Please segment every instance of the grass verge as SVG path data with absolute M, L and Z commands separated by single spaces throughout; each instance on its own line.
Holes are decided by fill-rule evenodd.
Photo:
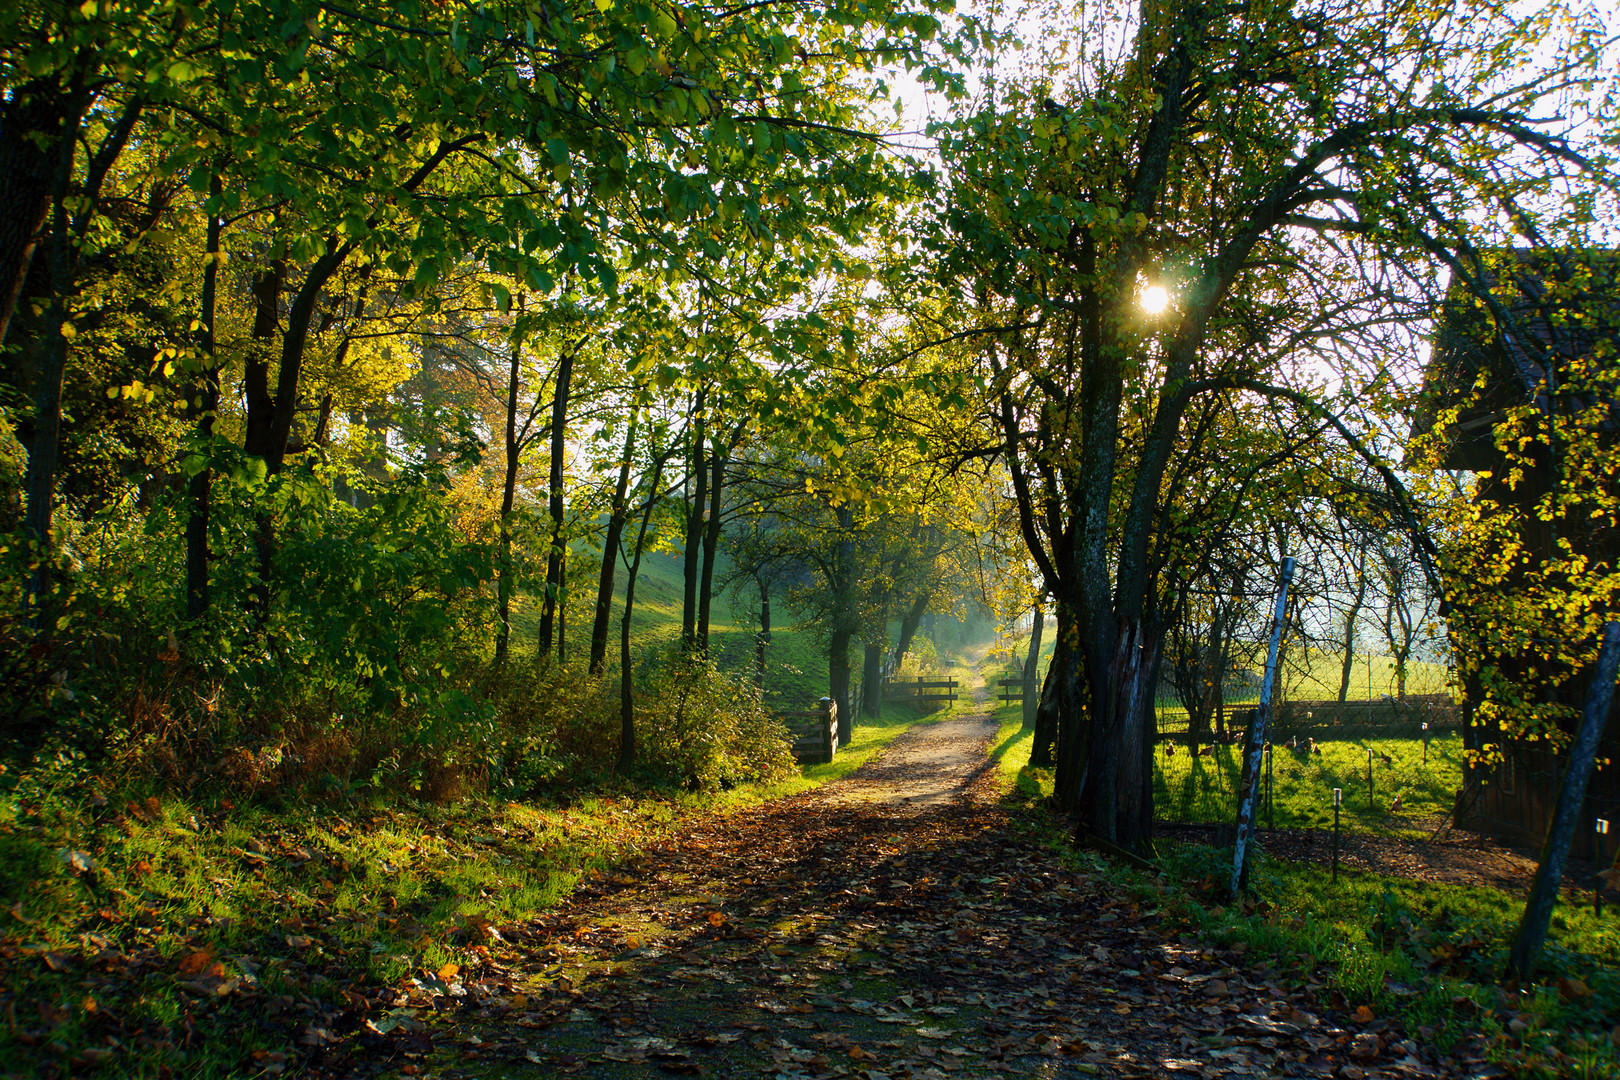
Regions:
M 1436 884 L 1342 869 L 1337 884 L 1318 866 L 1263 859 L 1252 872 L 1253 896 L 1238 904 L 1227 902 L 1223 885 L 1230 873 L 1230 850 L 1190 845 L 1173 848 L 1153 875 L 1110 863 L 1070 847 L 1068 831 L 1043 808 L 1052 787 L 1052 773 L 1027 767 L 1029 737 L 1008 714 L 995 746 L 1018 828 L 1033 829 L 1071 861 L 1112 877 L 1121 888 L 1162 909 L 1169 927 L 1248 954 L 1257 965 L 1275 968 L 1281 981 L 1296 988 L 1311 986 L 1348 1012 L 1362 1008 L 1399 1022 L 1411 1035 L 1433 1045 L 1500 1064 L 1521 1076 L 1616 1080 L 1620 1075 L 1620 911 L 1597 916 L 1589 906 L 1565 901 L 1555 914 L 1538 986 L 1503 986 L 1497 982 L 1523 909 L 1524 897 L 1494 889 Z
M 0 1077 L 68 1077 L 98 1068 L 122 1077 L 273 1075 L 302 1068 L 409 988 L 446 980 L 501 927 L 562 903 L 584 876 L 610 873 L 616 863 L 677 830 L 693 816 L 786 795 L 846 776 L 915 724 L 954 715 L 889 704 L 881 721 L 859 720 L 851 743 L 834 761 L 771 783 L 706 794 L 629 787 L 610 781 L 590 790 L 565 790 L 545 805 L 472 798 L 448 806 L 402 800 L 236 805 L 222 794 L 200 800 L 157 791 L 118 791 L 74 765 L 60 769 L 62 779 L 9 787 L 0 800 Z

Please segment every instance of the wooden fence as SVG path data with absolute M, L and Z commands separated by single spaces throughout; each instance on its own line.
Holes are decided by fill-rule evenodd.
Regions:
M 796 760 L 801 764 L 819 764 L 831 762 L 838 748 L 837 719 L 836 703 L 824 697 L 815 709 L 782 712 L 778 714 L 794 737 L 793 749 Z
M 919 677 L 914 680 L 889 680 L 884 687 L 884 700 L 922 705 L 954 702 L 959 684 L 954 677 Z

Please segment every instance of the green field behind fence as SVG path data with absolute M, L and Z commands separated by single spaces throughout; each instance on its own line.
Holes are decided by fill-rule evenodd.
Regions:
M 1262 811 L 1262 822 L 1281 828 L 1310 828 L 1333 824 L 1332 789 L 1342 789 L 1341 823 L 1347 828 L 1374 830 L 1430 829 L 1450 811 L 1463 779 L 1463 749 L 1461 736 L 1451 731 L 1430 739 L 1426 756 L 1421 738 L 1377 738 L 1318 742 L 1319 755 L 1302 743 L 1296 751 L 1280 744 L 1274 749 L 1271 772 L 1272 804 Z M 1183 746 L 1166 743 L 1156 748 L 1154 776 L 1156 816 L 1165 821 L 1235 821 L 1241 764 L 1240 745 L 1207 746 L 1205 756 L 1191 756 Z M 1372 749 L 1371 794 L 1368 783 L 1368 750 Z M 1401 806 L 1392 809 L 1398 795 Z

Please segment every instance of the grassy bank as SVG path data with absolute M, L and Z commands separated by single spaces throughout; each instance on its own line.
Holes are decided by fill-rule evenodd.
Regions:
M 799 770 L 781 780 L 710 793 L 633 787 L 609 778 L 585 788 L 557 787 L 539 803 L 469 798 L 442 805 L 393 795 L 314 802 L 268 793 L 240 805 L 221 792 L 189 798 L 153 788 L 120 790 L 68 760 L 20 786 L 9 776 L 0 815 L 0 1077 L 66 1077 L 93 1068 L 128 1077 L 274 1075 L 355 1046 L 349 1035 L 366 1022 L 387 1024 L 395 999 L 415 986 L 452 982 L 500 928 L 532 918 L 563 901 L 584 878 L 601 874 L 700 815 L 801 791 L 849 774 L 915 724 L 943 717 L 890 703 L 879 721 L 857 718 L 853 739 L 832 763 Z
M 1497 982 L 1523 909 L 1524 897 L 1494 889 L 1433 884 L 1342 869 L 1337 884 L 1319 867 L 1263 858 L 1252 875 L 1253 895 L 1236 905 L 1223 895 L 1232 857 L 1227 849 L 1177 845 L 1161 862 L 1158 874 L 1142 873 L 1072 849 L 1067 831 L 1042 805 L 1052 788 L 1052 773 L 1027 767 L 1031 734 L 1012 705 L 997 710 L 1002 723 L 992 755 L 999 760 L 1009 803 L 1018 810 L 1018 827 L 1037 830 L 1067 858 L 1115 878 L 1119 888 L 1162 910 L 1169 926 L 1194 939 L 1246 952 L 1257 966 L 1296 986 L 1313 986 L 1337 1008 L 1394 1020 L 1416 1039 L 1491 1060 L 1527 1077 L 1620 1078 L 1620 936 L 1614 929 L 1620 911 L 1595 915 L 1589 905 L 1562 904 L 1554 917 L 1539 986 L 1503 987 Z

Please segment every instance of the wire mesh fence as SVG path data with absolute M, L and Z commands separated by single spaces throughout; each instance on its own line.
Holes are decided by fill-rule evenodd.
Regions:
M 1312 665 L 1313 671 L 1283 682 L 1274 709 L 1271 739 L 1263 756 L 1257 822 L 1261 848 L 1274 856 L 1329 867 L 1334 846 L 1335 792 L 1339 792 L 1339 859 L 1348 868 L 1440 882 L 1492 886 L 1521 892 L 1534 874 L 1539 843 L 1561 771 L 1561 760 L 1551 752 L 1513 746 L 1497 768 L 1469 770 L 1461 712 L 1447 686 L 1447 671 L 1441 664 L 1409 663 L 1402 672 L 1385 657 L 1363 656 Z M 1231 672 L 1190 708 L 1167 686 L 1156 704 L 1157 738 L 1154 749 L 1154 801 L 1159 842 L 1229 845 L 1237 818 L 1243 743 L 1259 697 L 1259 674 L 1242 669 Z M 1620 760 L 1595 777 L 1568 881 L 1576 888 L 1596 887 L 1595 871 L 1611 862 L 1620 838 L 1620 770 Z M 1597 831 L 1605 821 L 1617 822 L 1608 835 Z

